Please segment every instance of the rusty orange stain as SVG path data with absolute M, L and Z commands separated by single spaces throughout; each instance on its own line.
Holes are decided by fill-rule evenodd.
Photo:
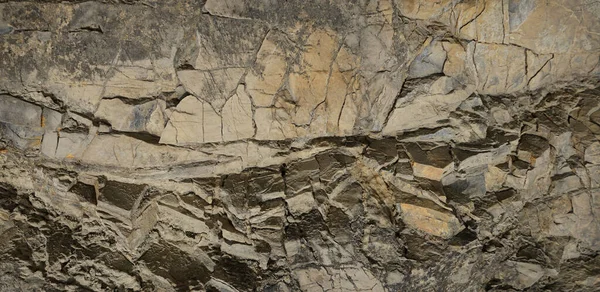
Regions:
M 66 158 L 71 159 L 75 158 L 76 157 L 72 154 L 70 153 L 66 155 Z
M 41 138 L 37 138 L 32 144 L 32 146 L 37 146 L 41 145 L 42 141 L 42 140 Z

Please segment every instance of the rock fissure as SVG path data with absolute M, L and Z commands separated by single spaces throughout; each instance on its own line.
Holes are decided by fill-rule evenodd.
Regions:
M 8 1 L 0 6 L 0 291 L 539 291 L 596 291 L 600 285 L 600 211 L 600 61 L 600 3 L 580 0 L 474 1 L 349 1 L 170 0 L 105 2 Z

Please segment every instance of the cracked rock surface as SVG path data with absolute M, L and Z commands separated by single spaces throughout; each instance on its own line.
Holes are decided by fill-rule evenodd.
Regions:
M 600 2 L 588 0 L 314 0 L 212 0 L 10 1 L 0 2 L 0 291 L 221 291 L 600 291 Z

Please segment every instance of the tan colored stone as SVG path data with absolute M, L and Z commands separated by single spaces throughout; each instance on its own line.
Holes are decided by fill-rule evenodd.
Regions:
M 598 70 L 600 63 L 600 53 L 596 52 L 582 52 L 580 53 L 552 54 L 553 58 L 549 60 L 547 64 L 539 71 L 536 76 L 531 79 L 530 86 L 531 89 L 538 89 L 549 85 L 551 86 L 559 82 L 567 82 L 593 74 L 594 70 Z
M 420 128 L 437 127 L 439 122 L 447 119 L 450 113 L 458 107 L 462 101 L 468 98 L 471 93 L 470 89 L 465 90 L 457 90 L 447 95 L 435 95 L 419 96 L 413 101 L 406 104 L 401 104 L 393 110 L 386 125 L 383 129 L 383 133 L 387 135 L 393 135 L 402 131 L 414 130 Z
M 585 161 L 588 162 L 595 164 L 600 164 L 600 142 L 595 142 L 586 148 L 584 156 Z
M 203 137 L 203 142 L 219 142 L 223 141 L 222 134 L 222 120 L 221 118 L 209 103 L 203 103 L 203 121 L 202 125 Z
M 325 117 L 326 122 L 323 130 L 314 134 L 319 135 L 331 135 L 339 133 L 340 125 L 340 117 L 343 106 L 345 102 L 353 92 L 352 84 L 356 82 L 353 78 L 354 71 L 351 71 L 342 73 L 336 63 L 332 68 L 331 76 L 329 76 L 326 98 L 323 104 L 324 113 L 316 113 L 316 117 Z
M 193 66 L 193 69 L 206 72 L 231 68 L 246 68 L 251 65 L 256 57 L 256 53 L 264 37 L 265 24 L 255 21 L 250 21 L 240 20 L 239 13 L 245 12 L 239 10 L 235 11 L 227 10 L 227 8 L 222 12 L 229 17 L 239 19 L 236 21 L 231 19 L 221 18 L 212 19 L 208 18 L 198 19 L 198 28 L 184 31 L 187 35 L 182 36 L 187 42 L 182 50 L 186 60 L 178 60 Z M 224 4 L 230 8 L 235 9 L 247 6 L 238 2 L 237 4 L 230 1 L 208 1 L 204 6 L 204 10 L 210 9 L 213 4 L 219 5 Z
M 323 135 L 327 135 L 327 131 L 328 113 L 323 103 L 315 108 L 313 112 L 311 122 L 308 128 L 308 136 L 311 137 L 319 136 Z
M 452 78 L 447 76 L 443 76 L 439 78 L 431 85 L 429 89 L 429 93 L 436 95 L 444 95 L 448 94 L 453 90 L 454 90 L 456 86 L 456 81 Z
M 213 15 L 228 17 L 238 17 L 239 13 L 245 11 L 247 5 L 243 2 L 234 0 L 208 0 L 203 7 L 203 9 Z
M 297 216 L 301 215 L 301 214 L 310 212 L 312 210 L 317 207 L 317 204 L 313 197 L 312 193 L 306 192 L 288 199 L 287 197 L 286 202 L 289 210 L 292 215 Z
M 404 72 L 396 71 L 395 72 L 378 74 L 371 80 L 365 91 L 369 100 L 359 99 L 360 103 L 358 104 L 359 110 L 359 120 L 357 129 L 361 132 L 380 132 L 386 127 L 386 123 L 389 116 L 389 112 L 393 108 L 406 76 Z
M 293 123 L 297 125 L 309 125 L 313 119 L 314 111 L 318 105 L 326 99 L 327 89 L 331 75 L 331 65 L 334 60 L 334 55 L 338 49 L 338 45 L 333 33 L 321 30 L 317 30 L 310 35 L 306 42 L 305 48 L 301 56 L 300 65 L 296 66 L 293 71 L 289 76 L 289 85 L 290 93 L 296 106 L 295 113 L 292 118 Z
M 257 56 L 256 64 L 257 68 L 250 70 L 245 78 L 247 86 L 247 90 L 256 106 L 271 106 L 274 101 L 274 96 L 281 87 L 288 67 L 286 59 L 285 52 L 275 43 L 275 39 L 271 40 L 271 36 L 275 33 L 270 32 L 263 42 Z
M 358 54 L 360 57 L 360 68 L 365 77 L 369 78 L 381 71 L 390 70 L 397 64 L 398 60 L 395 59 L 393 50 L 394 40 L 394 31 L 392 25 L 389 23 L 383 23 L 385 24 L 368 26 L 364 28 L 359 32 L 360 44 Z
M 160 144 L 167 144 L 182 145 L 194 143 L 200 143 L 204 141 L 203 121 L 204 107 L 204 103 L 193 96 L 187 96 L 179 103 L 175 111 L 171 115 L 165 128 L 161 135 Z
M 46 153 L 48 156 L 60 159 L 71 159 L 78 158 L 79 153 L 81 153 L 86 148 L 83 148 L 87 146 L 85 142 L 88 135 L 80 133 L 69 133 L 61 132 L 58 136 L 58 144 L 55 150 L 56 150 L 53 155 L 51 151 Z
M 401 203 L 400 206 L 402 213 L 402 219 L 408 226 L 432 235 L 444 238 L 451 238 L 465 228 L 456 217 L 451 214 L 430 209 L 410 204 Z
M 574 1 L 567 0 L 545 1 L 538 0 L 534 1 L 527 1 L 528 6 L 513 7 L 509 12 L 510 28 L 507 37 L 507 41 L 530 49 L 539 54 L 564 53 L 571 51 L 590 51 L 600 47 L 600 39 L 596 38 L 600 30 L 600 5 L 594 2 Z M 586 9 L 581 9 L 583 4 Z
M 224 69 L 202 70 L 186 70 L 178 71 L 177 75 L 186 90 L 204 101 L 208 102 L 219 112 L 226 101 L 234 92 L 238 85 L 245 70 L 244 68 L 222 68 Z
M 494 43 L 500 44 L 504 42 L 504 2 L 491 0 L 492 1 L 473 1 L 468 4 L 457 6 L 460 9 L 466 9 L 466 13 L 456 12 L 459 16 L 458 24 L 463 24 L 459 26 L 459 35 L 465 39 L 475 40 L 479 42 Z M 475 11 L 480 13 L 474 15 Z M 470 3 L 472 6 L 468 7 Z
M 441 14 L 448 5 L 452 2 L 451 0 L 431 1 L 405 0 L 401 0 L 396 2 L 398 8 L 404 16 L 411 18 L 418 19 L 427 19 L 432 18 Z
M 542 69 L 547 66 L 549 62 L 552 58 L 552 54 L 537 54 L 530 50 L 526 50 L 527 56 L 527 78 L 528 82 L 541 73 L 543 74 Z
M 526 65 L 525 54 L 525 49 L 514 46 L 482 44 L 472 44 L 474 68 L 477 75 L 477 91 L 483 94 L 503 94 L 514 93 L 526 89 L 527 82 L 525 69 Z
M 312 120 L 316 106 L 324 101 L 329 73 L 323 71 L 321 72 L 313 72 L 304 74 L 296 73 L 291 73 L 289 77 L 290 92 L 294 98 L 294 102 L 296 103 L 298 108 L 292 118 L 294 123 L 300 125 L 309 125 Z
M 257 261 L 260 265 L 262 269 L 266 269 L 268 260 L 269 260 L 268 255 L 264 254 L 257 253 L 254 246 L 250 245 L 242 244 L 232 244 L 230 245 L 225 243 L 221 245 L 221 250 L 226 253 L 239 258 L 248 260 Z
M 516 262 L 510 261 L 506 264 L 513 265 L 517 273 L 516 277 L 509 280 L 508 282 L 514 287 L 518 289 L 524 289 L 528 288 L 532 286 L 544 276 L 544 269 L 539 265 L 530 263 L 522 262 Z
M 434 74 L 441 73 L 446 59 L 446 52 L 443 47 L 441 42 L 433 41 L 413 60 L 409 67 L 408 73 L 410 78 L 420 78 Z
M 149 117 L 145 125 L 145 130 L 149 133 L 158 136 L 160 136 L 165 127 L 166 121 L 166 117 L 164 111 L 166 105 L 164 101 L 160 100 L 156 101 L 156 105 L 149 115 Z
M 432 166 L 418 163 L 414 163 L 412 164 L 413 174 L 414 176 L 424 178 L 435 181 L 441 181 L 445 171 L 443 168 L 439 168 Z
M 250 98 L 246 93 L 243 85 L 239 85 L 236 92 L 226 103 L 222 111 L 223 129 L 223 141 L 230 141 L 246 139 L 254 136 L 252 105 Z
M 280 140 L 298 137 L 302 133 L 302 129 L 296 127 L 292 124 L 290 115 L 284 109 L 278 108 L 257 108 L 255 111 L 256 135 L 256 139 L 261 140 Z M 301 130 L 301 133 L 297 132 Z
M 458 34 L 462 28 L 466 26 L 480 16 L 484 10 L 486 6 L 486 1 L 462 1 L 464 2 L 457 3 L 452 10 L 446 11 L 444 16 L 442 19 L 449 25 L 451 29 L 455 30 L 455 33 Z
M 102 98 L 104 90 L 102 84 L 70 84 L 56 83 L 54 84 L 48 85 L 48 89 L 57 96 L 60 96 L 67 107 L 72 110 L 77 112 L 93 114 Z
M 144 142 L 127 136 L 119 135 L 97 135 L 87 147 L 81 157 L 77 157 L 84 163 L 94 164 L 102 166 L 107 166 L 131 168 L 140 167 L 157 167 L 209 160 L 209 156 L 198 151 L 194 151 L 182 148 L 171 147 L 164 145 L 156 145 Z
M 496 167 L 492 166 L 488 166 L 488 170 L 485 175 L 485 181 L 486 189 L 488 192 L 492 192 L 497 191 L 501 189 L 508 174 L 500 169 Z
M 355 125 L 357 119 L 358 119 L 360 107 L 359 95 L 356 93 L 351 93 L 346 96 L 341 110 L 338 122 L 338 133 L 341 135 L 350 135 L 354 133 Z
M 50 288 L 102 290 L 112 286 L 135 291 L 148 287 L 162 292 L 183 289 L 231 291 L 258 289 L 285 291 L 477 290 L 492 278 L 499 287 L 523 290 L 566 285 L 576 290 L 593 289 L 600 277 L 585 274 L 595 263 L 586 259 L 600 247 L 600 145 L 594 140 L 600 132 L 596 77 L 600 75 L 597 19 L 600 5 L 591 0 L 469 0 L 284 1 L 207 0 L 200 3 L 183 1 L 172 4 L 153 1 L 124 6 L 89 2 L 58 5 L 14 2 L 2 6 L 0 58 L 0 91 L 34 104 L 16 111 L 0 103 L 0 234 L 0 249 L 8 256 L 0 266 L 3 281 L 17 290 L 36 291 L 51 276 Z M 518 247 L 547 255 L 550 261 L 520 263 L 501 258 L 492 272 L 475 270 L 490 261 L 488 255 L 514 255 Z M 43 135 L 41 152 L 52 159 L 32 157 L 38 152 L 14 149 L 13 138 L 29 138 Z M 73 245 L 100 251 L 96 259 L 79 257 L 77 252 L 51 242 L 66 239 Z M 146 136 L 120 132 L 127 131 L 161 134 L 159 146 Z M 570 272 L 557 274 L 565 262 L 575 263 Z M 528 134 L 542 135 L 545 140 L 529 140 Z M 28 270 L 43 263 L 45 271 Z M 500 240 L 500 245 L 477 245 Z M 476 225 L 476 234 L 464 229 Z
M 350 72 L 356 70 L 359 65 L 359 57 L 352 53 L 347 45 L 342 45 L 340 49 L 337 53 L 335 57 L 335 63 L 339 72 L 344 73 Z
M 382 285 L 372 273 L 359 267 L 353 268 L 337 269 L 325 267 L 316 268 L 298 269 L 294 271 L 294 275 L 300 286 L 301 291 L 309 292 L 316 291 L 320 292 L 333 291 L 353 291 L 351 292 L 368 291 L 381 292 L 385 291 Z
M 164 128 L 165 123 L 165 119 L 163 111 L 166 106 L 164 101 L 157 100 L 135 106 L 127 104 L 119 99 L 105 99 L 100 102 L 98 109 L 94 115 L 98 118 L 107 121 L 114 130 L 126 132 L 145 132 L 153 135 L 160 136 Z
M 463 82 L 467 80 L 469 74 L 466 71 L 466 60 L 467 56 L 465 48 L 461 44 L 457 43 L 443 42 L 442 44 L 447 56 L 446 62 L 444 63 L 443 72 L 445 75 L 453 77 Z
M 156 80 L 155 72 L 150 68 L 143 68 L 136 66 L 121 66 L 113 69 L 107 68 L 113 75 L 103 85 L 104 88 L 102 97 L 116 97 L 120 96 L 134 99 L 136 98 L 156 96 L 162 91 L 161 85 L 157 82 L 150 82 L 147 80 Z
M 133 61 L 129 60 L 123 61 L 125 53 L 120 49 L 111 64 L 89 64 L 93 69 L 104 71 L 104 74 L 95 74 L 83 80 L 69 76 L 67 72 L 52 68 L 48 74 L 50 78 L 43 86 L 52 92 L 67 105 L 70 109 L 85 113 L 93 113 L 99 101 L 103 98 L 120 97 L 134 99 L 157 96 L 164 91 L 170 91 L 176 87 L 177 83 L 172 59 L 168 57 L 153 59 L 144 59 Z
M 324 96 L 324 101 L 318 103 L 311 115 L 309 134 L 313 136 L 334 135 L 338 133 L 340 128 L 344 126 L 339 123 L 344 121 L 341 118 L 341 112 L 348 96 L 350 94 L 356 90 L 358 85 L 356 77 L 357 57 L 350 52 L 347 47 L 342 46 L 335 55 L 335 60 L 331 63 L 331 67 L 327 69 L 327 74 L 316 72 L 312 74 L 316 76 L 323 76 L 325 84 L 323 96 Z M 308 83 L 304 82 L 304 86 L 313 86 Z M 297 114 L 296 108 L 289 109 Z M 355 120 L 356 113 L 352 116 Z M 321 87 L 321 84 L 316 85 Z M 354 126 L 351 123 L 350 127 Z
M 209 104 L 201 101 L 193 96 L 188 96 L 181 101 L 169 118 L 167 125 L 161 135 L 160 144 L 186 145 L 209 142 L 218 142 L 222 141 L 222 136 L 221 132 L 222 128 L 221 122 L 221 118 Z

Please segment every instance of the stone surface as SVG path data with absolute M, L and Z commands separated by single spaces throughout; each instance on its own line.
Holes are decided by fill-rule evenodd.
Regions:
M 465 228 L 460 223 L 457 218 L 450 214 L 409 204 L 400 204 L 400 208 L 403 220 L 408 226 L 432 235 L 444 238 L 451 238 Z
M 584 0 L 427 1 L 409 0 L 342 1 L 183 0 L 137 1 L 3 1 L 0 5 L 0 291 L 590 291 L 600 289 L 600 2 Z
M 137 132 L 160 136 L 164 128 L 165 122 L 164 112 L 165 106 L 164 101 L 153 101 L 137 105 L 130 105 L 118 99 L 110 99 L 106 100 L 102 100 L 95 114 L 97 118 L 107 122 L 113 130 L 123 132 Z

